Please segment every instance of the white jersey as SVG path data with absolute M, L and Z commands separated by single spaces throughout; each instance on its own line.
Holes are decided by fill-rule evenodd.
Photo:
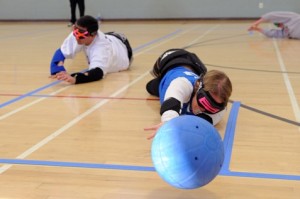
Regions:
M 66 38 L 61 46 L 61 50 L 65 58 L 74 58 L 77 53 L 84 50 L 89 66 L 89 70 L 93 69 L 98 67 L 102 69 L 104 74 L 122 71 L 128 69 L 129 65 L 129 60 L 126 46 L 119 39 L 114 36 L 110 35 L 105 35 L 103 32 L 99 31 L 91 44 L 87 46 L 83 45 L 79 45 L 76 40 L 72 33 Z
M 262 16 L 262 19 L 275 23 L 281 23 L 285 26 L 286 30 L 286 34 L 285 34 L 281 37 L 288 37 L 298 39 L 300 39 L 300 16 L 298 13 L 281 11 L 273 11 L 275 12 L 270 12 Z M 265 28 L 263 33 L 267 36 L 271 37 L 275 37 L 277 32 L 273 30 L 267 30 Z

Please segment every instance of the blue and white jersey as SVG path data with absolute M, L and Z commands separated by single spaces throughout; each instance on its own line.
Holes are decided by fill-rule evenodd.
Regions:
M 187 102 L 190 100 L 192 92 L 193 92 L 194 85 L 197 80 L 200 77 L 190 70 L 182 66 L 173 69 L 167 72 L 162 79 L 160 83 L 159 88 L 160 100 L 161 104 L 167 99 L 171 97 L 174 97 L 180 101 L 183 100 L 183 102 Z M 180 82 L 180 84 L 176 85 L 176 87 L 173 85 L 177 83 L 175 82 Z M 189 94 L 187 96 L 183 95 L 185 94 Z
M 194 86 L 199 77 L 199 76 L 189 69 L 183 66 L 179 66 L 170 70 L 165 74 L 160 82 L 159 89 L 159 95 L 161 104 L 166 100 L 170 98 L 174 98 L 180 101 L 181 105 L 181 109 L 180 113 L 173 110 L 169 110 L 164 112 L 161 117 L 161 121 L 164 122 L 171 120 L 173 118 L 178 116 L 182 114 L 186 114 L 190 115 L 193 114 L 190 108 L 190 102 L 193 96 L 194 90 Z M 203 113 L 209 116 L 212 120 L 213 125 L 217 124 L 222 118 L 225 112 L 225 109 L 215 114 L 211 114 Z

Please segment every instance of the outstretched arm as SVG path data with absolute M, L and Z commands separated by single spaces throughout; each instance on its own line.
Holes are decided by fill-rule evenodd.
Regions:
M 164 97 L 164 100 L 161 105 L 160 111 L 161 117 L 161 121 L 159 124 L 151 126 L 144 129 L 146 131 L 153 131 L 148 137 L 147 139 L 151 139 L 154 138 L 159 128 L 166 122 L 172 119 L 173 118 L 178 117 L 181 113 L 181 111 L 183 103 L 187 103 L 190 100 L 191 94 L 193 90 L 193 86 L 187 79 L 183 77 L 179 77 L 172 81 L 167 90 Z
M 253 23 L 251 25 L 248 29 L 248 31 L 257 31 L 261 32 L 262 30 L 262 29 L 258 27 L 261 23 L 266 22 L 267 22 L 265 19 L 261 18 L 259 19 Z
M 75 78 L 75 84 L 86 83 L 99 80 L 102 79 L 104 74 L 102 69 L 98 67 L 87 71 L 83 73 L 74 73 L 70 75 L 74 78 Z
M 77 73 L 69 74 L 65 72 L 60 72 L 55 75 L 55 77 L 57 80 L 61 80 L 71 84 L 77 84 L 86 83 L 99 80 L 103 78 L 103 73 L 102 69 L 98 68 L 93 68 L 95 69 L 92 69 L 83 73 L 79 72 Z
M 154 138 L 158 130 L 164 123 L 165 122 L 162 122 L 156 125 L 152 125 L 154 126 L 144 128 L 145 131 L 154 131 L 146 138 L 149 140 L 150 140 Z
M 260 19 L 253 23 L 248 29 L 248 31 L 256 31 L 261 33 L 267 37 L 272 38 L 287 38 L 288 36 L 288 32 L 284 30 L 284 28 L 269 29 L 264 29 L 259 27 L 259 24 L 263 22 L 269 22 L 272 20 L 268 20 L 264 18 L 260 18 Z M 283 25 L 281 24 L 280 24 L 281 26 Z

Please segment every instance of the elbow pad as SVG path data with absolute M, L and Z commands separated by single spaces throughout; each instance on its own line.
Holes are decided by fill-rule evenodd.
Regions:
M 73 77 L 75 77 L 76 81 L 75 80 L 75 84 L 85 83 L 99 80 L 103 78 L 103 73 L 102 69 L 98 68 L 93 68 L 95 69 L 92 69 L 84 73 L 74 73 L 70 75 Z
M 161 106 L 160 113 L 161 115 L 165 112 L 169 110 L 171 110 L 176 111 L 179 115 L 181 111 L 181 102 L 175 98 L 172 97 L 168 99 L 163 102 Z
M 60 66 L 56 65 L 61 61 L 64 61 L 65 59 L 65 58 L 60 49 L 61 48 L 57 49 L 53 56 L 52 61 L 51 59 L 50 70 L 51 75 L 53 75 L 57 73 L 62 71 L 66 71 L 64 67 L 65 66 Z

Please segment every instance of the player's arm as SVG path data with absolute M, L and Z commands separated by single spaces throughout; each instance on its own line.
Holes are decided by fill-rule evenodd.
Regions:
M 299 15 L 292 12 L 278 11 L 274 11 L 272 12 L 271 12 L 264 14 L 261 18 L 266 21 L 274 23 L 282 23 L 284 24 L 289 22 L 292 18 L 296 18 L 300 16 Z
M 65 58 L 65 57 L 62 52 L 60 48 L 56 50 L 52 58 L 50 65 L 50 74 L 53 75 L 62 71 L 66 71 L 63 65 Z
M 102 69 L 98 67 L 96 68 L 94 68 L 83 73 L 80 72 L 71 74 L 72 77 L 75 78 L 75 84 L 88 83 L 88 82 L 97 81 L 103 78 L 103 74 L 104 74 Z
M 183 77 L 179 77 L 179 78 L 174 79 L 169 86 L 167 90 L 164 98 L 164 102 L 162 103 L 160 111 L 161 117 L 161 121 L 163 122 L 168 121 L 173 118 L 179 116 L 181 113 L 182 105 L 187 102 L 189 101 L 191 94 L 193 91 L 193 86 L 187 79 Z
M 156 134 L 158 129 L 166 122 L 172 119 L 173 118 L 177 117 L 181 114 L 182 104 L 187 102 L 190 98 L 191 94 L 193 90 L 193 86 L 187 79 L 183 77 L 179 77 L 179 78 L 174 79 L 169 86 L 166 92 L 165 96 L 164 101 L 161 106 L 160 112 L 161 116 L 161 121 L 159 124 L 149 127 L 145 128 L 144 130 L 148 131 L 149 130 L 155 130 L 148 137 L 147 139 L 151 139 L 155 137 Z

